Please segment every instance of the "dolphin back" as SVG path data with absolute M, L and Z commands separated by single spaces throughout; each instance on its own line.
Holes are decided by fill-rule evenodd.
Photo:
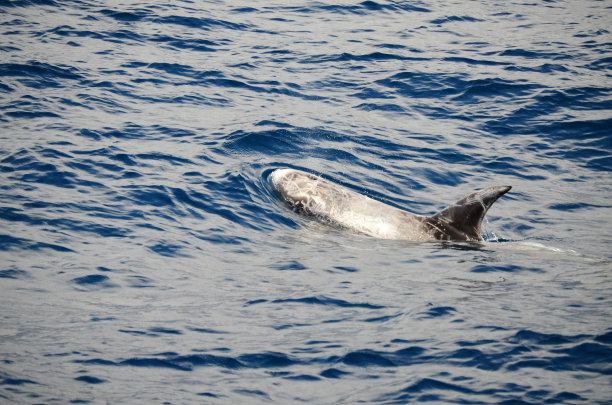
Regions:
M 431 230 L 435 238 L 441 240 L 451 240 L 482 241 L 481 226 L 484 217 L 489 209 L 495 201 L 510 190 L 512 186 L 495 186 L 474 192 L 464 197 L 448 207 L 434 215 L 426 218 L 424 222 Z
M 483 241 L 480 229 L 483 218 L 492 204 L 500 197 L 510 190 L 509 186 L 492 187 L 469 194 L 442 211 L 430 217 L 413 214 L 378 201 L 312 174 L 293 169 L 278 169 L 270 174 L 273 185 L 285 201 L 297 211 L 340 226 L 368 235 L 380 238 L 417 241 L 440 240 Z

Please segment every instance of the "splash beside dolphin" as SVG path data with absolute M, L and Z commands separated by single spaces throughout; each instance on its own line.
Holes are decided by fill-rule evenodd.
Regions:
M 435 215 L 429 216 L 417 215 L 385 204 L 309 173 L 291 169 L 278 169 L 271 173 L 270 177 L 274 186 L 288 203 L 298 211 L 370 236 L 387 239 L 418 241 L 445 240 L 468 241 L 483 241 L 481 233 L 481 223 L 488 210 L 496 200 L 510 190 L 512 186 L 494 186 L 469 194 Z

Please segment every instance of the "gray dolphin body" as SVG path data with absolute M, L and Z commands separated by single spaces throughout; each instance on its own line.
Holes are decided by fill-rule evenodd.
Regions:
M 274 186 L 288 203 L 294 208 L 299 211 L 364 234 L 379 238 L 418 241 L 446 240 L 467 241 L 483 241 L 481 233 L 481 223 L 488 210 L 496 200 L 510 190 L 511 186 L 495 186 L 471 193 L 433 216 L 420 216 L 388 205 L 311 174 L 293 169 L 278 169 L 271 173 L 270 177 Z

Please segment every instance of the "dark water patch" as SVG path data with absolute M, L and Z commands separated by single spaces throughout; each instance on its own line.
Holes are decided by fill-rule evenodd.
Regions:
M 394 98 L 384 92 L 382 92 L 369 88 L 365 88 L 360 91 L 360 92 L 352 94 L 350 96 L 355 97 L 363 100 L 376 99 L 389 99 Z
M 244 305 L 247 306 L 259 304 L 268 302 L 268 300 L 264 299 L 258 299 L 254 300 L 246 301 Z
M 523 368 L 539 368 L 554 371 L 580 371 L 608 375 L 612 374 L 612 346 L 605 337 L 601 340 L 601 336 L 579 335 L 572 336 L 556 334 L 545 334 L 523 329 L 507 340 L 522 347 L 527 346 L 531 348 L 547 351 L 547 353 L 536 358 L 530 357 L 515 360 L 506 362 L 506 368 L 512 372 Z
M 230 12 L 239 14 L 246 13 L 256 13 L 260 11 L 259 9 L 252 7 L 240 7 L 236 8 L 230 10 L 232 11 Z
M 190 28 L 200 29 L 208 31 L 212 30 L 225 29 L 236 30 L 240 31 L 254 28 L 253 25 L 247 24 L 235 23 L 218 19 L 191 17 L 173 15 L 156 18 L 152 20 L 154 23 L 165 24 L 178 25 Z
M 271 303 L 280 304 L 295 303 L 315 305 L 336 306 L 344 308 L 348 308 L 355 307 L 359 308 L 376 309 L 381 309 L 386 307 L 367 303 L 354 303 L 343 300 L 330 298 L 324 296 L 320 296 L 316 297 L 314 296 L 312 297 L 279 299 L 271 301 Z
M 112 288 L 117 286 L 111 282 L 109 277 L 104 275 L 98 274 L 91 274 L 84 276 L 74 278 L 70 281 L 77 286 L 79 290 L 89 291 L 93 289 Z
M 18 7 L 39 6 L 57 6 L 57 3 L 53 0 L 2 0 L 0 2 L 0 6 L 7 7 Z
M 404 314 L 400 313 L 399 313 L 397 314 L 392 315 L 377 317 L 364 319 L 364 322 L 368 322 L 381 323 L 386 322 L 390 320 L 398 317 Z
M 81 277 L 75 278 L 72 281 L 73 283 L 81 285 L 97 284 L 107 282 L 109 279 L 109 277 L 104 275 L 97 274 L 93 274 L 85 276 Z
M 156 71 L 160 71 L 172 75 L 181 76 L 197 80 L 205 80 L 209 78 L 223 77 L 223 73 L 216 70 L 205 70 L 203 71 L 194 69 L 193 66 L 175 63 L 154 62 L 147 65 L 144 64 L 135 66 L 133 65 L 126 65 L 126 67 L 142 67 L 148 70 L 152 69 Z
M 114 366 L 127 366 L 157 368 L 167 368 L 185 371 L 191 371 L 194 367 L 213 366 L 229 369 L 250 368 L 277 368 L 287 367 L 296 363 L 292 359 L 281 353 L 268 352 L 264 353 L 247 354 L 239 356 L 236 358 L 231 357 L 206 354 L 188 355 L 183 356 L 171 355 L 156 357 L 139 357 L 131 358 L 117 362 L 107 360 L 99 359 L 77 360 L 76 362 L 82 364 L 92 364 Z
M 462 347 L 468 347 L 484 345 L 491 344 L 496 342 L 495 340 L 487 339 L 483 339 L 485 340 L 480 340 L 472 342 L 466 341 L 457 341 L 456 344 Z
M 135 330 L 131 330 L 119 329 L 118 332 L 128 334 L 135 336 L 158 336 L 156 335 L 152 335 L 145 331 Z
M 282 129 L 268 131 L 254 132 L 237 131 L 231 134 L 223 146 L 225 150 L 241 153 L 250 153 L 257 152 L 265 154 L 274 154 L 283 152 L 285 153 L 293 151 L 295 153 L 300 150 L 302 146 L 305 146 L 305 140 L 298 132 Z
M 48 36 L 53 35 L 58 35 L 64 37 L 89 38 L 103 40 L 107 37 L 105 33 L 100 33 L 88 30 L 80 30 L 70 26 L 66 25 L 61 25 L 49 30 L 44 33 Z
M 154 245 L 147 247 L 152 251 L 162 256 L 171 258 L 176 257 L 187 257 L 191 256 L 185 251 L 187 250 L 185 246 L 170 242 L 163 241 Z
M 504 62 L 489 60 L 481 59 L 477 59 L 462 57 L 448 57 L 443 59 L 444 61 L 449 62 L 465 63 L 469 65 L 497 66 L 507 66 L 511 64 L 508 62 Z
M 438 25 L 442 25 L 447 23 L 456 22 L 482 22 L 483 20 L 474 17 L 468 16 L 446 16 L 448 17 L 444 17 L 436 19 L 430 21 L 430 23 Z
M 122 11 L 104 9 L 99 11 L 100 13 L 117 21 L 122 22 L 134 22 L 139 21 L 151 14 L 146 10 Z
M 84 382 L 90 384 L 100 384 L 106 382 L 106 380 L 102 379 L 93 376 L 83 375 L 85 376 L 80 376 L 74 379 L 77 381 Z
M 241 363 L 249 367 L 254 368 L 267 368 L 272 367 L 276 368 L 283 367 L 288 367 L 292 365 L 296 364 L 296 360 L 293 359 L 286 355 L 282 353 L 274 352 L 267 352 L 265 353 L 247 354 L 239 356 L 238 359 Z
M 215 398 L 219 398 L 220 396 L 216 394 L 208 392 L 203 392 L 201 393 L 197 393 L 196 395 L 204 397 Z
M 272 126 L 278 128 L 285 128 L 289 129 L 294 127 L 290 124 L 283 122 L 276 121 L 272 120 L 263 120 L 256 123 L 255 126 Z
M 57 110 L 55 99 L 52 103 L 49 99 L 29 96 L 22 96 L 8 102 L 0 107 L 0 112 L 3 112 L 7 117 L 16 118 L 26 118 L 49 117 L 61 117 L 58 113 L 52 111 L 53 109 Z
M 413 98 L 430 98 L 451 97 L 455 100 L 464 101 L 484 101 L 494 97 L 503 97 L 510 98 L 528 94 L 541 86 L 496 78 L 478 79 L 471 80 L 462 74 L 428 74 L 416 72 L 401 72 L 387 78 L 379 80 L 375 83 L 393 90 L 400 95 Z
M 120 29 L 113 31 L 108 31 L 105 35 L 105 41 L 112 43 L 119 44 L 125 44 L 129 41 L 134 41 L 132 42 L 141 43 L 146 39 L 135 31 L 126 29 Z
M 611 345 L 612 345 L 612 331 L 611 331 L 604 334 L 597 336 L 596 336 L 594 340 L 600 343 Z
M 538 368 L 554 371 L 571 370 L 609 375 L 612 371 L 609 366 L 612 354 L 612 348 L 609 343 L 595 343 L 592 336 L 564 336 L 540 334 L 533 332 L 520 331 L 515 335 L 509 337 L 504 345 L 501 341 L 482 340 L 476 341 L 461 341 L 458 349 L 448 351 L 437 348 L 428 349 L 418 346 L 409 346 L 396 351 L 382 351 L 370 349 L 362 349 L 349 352 L 344 355 L 318 358 L 304 358 L 292 357 L 280 352 L 270 352 L 247 354 L 232 357 L 203 354 L 181 356 L 174 353 L 164 353 L 148 358 L 133 358 L 117 362 L 98 359 L 78 360 L 77 363 L 123 366 L 128 365 L 140 367 L 160 367 L 188 371 L 200 366 L 214 366 L 231 369 L 244 368 L 286 368 L 301 364 L 315 364 L 332 365 L 320 373 L 320 378 L 341 378 L 350 372 L 340 370 L 334 365 L 343 364 L 353 367 L 365 368 L 370 367 L 406 367 L 422 364 L 451 365 L 455 367 L 475 368 L 492 372 L 502 368 L 513 371 L 525 368 Z M 479 391 L 460 385 L 426 378 L 400 391 L 402 393 L 419 393 L 437 390 L 470 393 L 480 395 L 504 395 L 515 392 L 516 388 L 500 388 Z M 548 353 L 534 358 L 533 352 L 523 344 L 526 339 L 531 346 L 535 339 L 538 353 L 543 350 Z M 608 333 L 595 338 L 604 341 L 610 340 Z M 471 381 L 471 378 L 455 378 L 454 382 Z M 540 394 L 549 398 L 556 395 L 566 395 L 563 393 Z M 282 377 L 292 376 L 288 373 L 277 376 Z M 522 341 L 517 340 L 518 335 Z
M 463 183 L 466 177 L 465 173 L 461 172 L 457 170 L 455 171 L 438 169 L 436 170 L 429 168 L 416 168 L 411 170 L 413 170 L 414 174 L 420 177 L 425 178 L 429 181 L 434 184 L 453 186 L 456 187 Z M 461 158 L 461 155 L 454 157 L 457 158 Z
M 211 202 L 211 198 L 200 192 L 190 190 L 186 191 L 182 189 L 171 188 L 169 190 L 173 196 L 176 202 L 184 206 L 195 209 L 203 214 L 214 210 L 214 203 Z M 205 238 L 213 238 L 216 236 L 206 235 L 202 235 L 198 233 L 198 237 Z
M 368 103 L 364 103 L 353 107 L 359 109 L 366 111 L 373 111 L 377 110 L 381 111 L 398 112 L 405 112 L 406 110 L 402 107 L 396 104 L 384 104 Z
M 0 270 L 0 278 L 9 279 L 23 279 L 30 278 L 30 276 L 28 272 L 27 271 L 18 269 L 19 268 L 13 268 L 2 270 Z
M 421 393 L 425 391 L 437 390 L 448 391 L 452 391 L 462 393 L 469 393 L 471 394 L 475 392 L 470 389 L 457 385 L 448 383 L 434 379 L 430 378 L 424 378 L 407 387 L 403 389 L 403 392 L 412 393 Z
M 111 114 L 115 114 L 129 112 L 137 112 L 137 109 L 132 106 L 132 104 L 119 102 L 117 99 L 109 95 L 104 95 L 100 96 L 89 94 L 82 93 L 77 95 L 77 98 L 86 104 L 97 107 L 103 111 Z
M 509 66 L 504 69 L 508 71 L 525 72 L 530 72 L 543 73 L 548 74 L 558 72 L 567 72 L 570 70 L 563 65 L 559 64 L 545 63 L 538 66 L 533 67 L 523 66 Z
M 128 286 L 134 288 L 147 288 L 154 287 L 155 285 L 153 280 L 144 276 L 132 275 L 127 277 Z
M 174 37 L 170 37 L 165 35 L 161 35 L 157 36 L 150 37 L 151 41 L 161 44 L 171 49 L 202 52 L 216 52 L 219 45 L 219 41 L 215 42 L 204 39 L 190 39 Z
M 345 5 L 341 4 L 321 4 L 313 3 L 308 5 L 308 7 L 298 7 L 295 11 L 303 13 L 328 13 L 345 14 L 366 15 L 374 13 L 409 12 L 421 12 L 426 13 L 431 11 L 421 5 L 417 5 L 410 3 L 388 2 L 383 2 L 370 0 L 366 0 L 356 4 L 349 4 Z
M 30 61 L 27 63 L 4 63 L 0 64 L 0 77 L 30 77 L 54 79 L 59 79 L 78 80 L 83 78 L 76 68 L 70 67 L 57 66 L 36 61 Z
M 32 380 L 27 379 L 11 378 L 5 378 L 2 380 L 0 380 L 0 385 L 19 386 L 27 384 L 40 384 Z
M 82 136 L 96 140 L 102 140 L 106 138 L 126 139 L 139 140 L 152 139 L 156 140 L 161 139 L 195 137 L 197 132 L 177 127 L 170 127 L 156 124 L 148 126 L 131 123 L 124 124 L 121 128 L 105 127 L 96 130 L 84 128 L 79 130 L 78 134 Z M 98 154 L 105 156 L 122 155 L 134 157 L 112 148 L 98 150 Z M 151 154 L 142 153 L 144 159 L 148 156 L 163 158 L 173 157 L 180 160 L 180 158 L 159 152 Z
M 266 186 L 258 184 L 241 173 L 228 172 L 217 179 L 198 183 L 198 189 L 205 188 L 201 191 L 193 191 L 174 190 L 177 200 L 186 207 L 195 208 L 198 215 L 217 216 L 229 221 L 252 229 L 267 230 L 276 225 L 281 217 L 277 214 L 271 213 L 271 219 L 267 214 L 268 207 L 257 201 L 263 196 L 267 201 L 268 192 L 262 189 Z M 212 228 L 216 235 L 205 235 L 201 232 L 196 232 L 196 237 L 203 237 L 203 239 L 210 237 L 224 239 L 226 235 L 221 235 L 222 228 Z M 241 238 L 237 238 L 232 241 L 233 237 L 229 235 L 225 241 L 229 243 L 235 243 L 240 242 Z
M 181 335 L 182 333 L 181 331 L 174 329 L 167 328 L 161 327 L 154 327 L 149 329 L 149 332 L 159 334 Z
M 612 57 L 605 57 L 597 60 L 585 66 L 586 68 L 596 70 L 608 71 L 612 70 Z
M 10 92 L 14 91 L 13 87 L 10 86 L 1 82 L 0 83 L 0 92 L 10 93 Z M 2 49 L 0 49 L 0 52 L 2 52 Z
M 0 160 L 1 166 L 3 172 L 10 172 L 18 170 L 22 170 L 39 169 L 42 164 L 44 163 L 38 162 L 34 154 L 27 150 L 22 149 Z
M 612 346 L 591 342 L 585 342 L 568 348 L 550 349 L 549 356 L 544 355 L 537 358 L 525 359 L 507 363 L 506 368 L 510 371 L 514 371 L 526 368 L 544 369 L 558 372 L 563 371 L 586 372 L 604 375 L 612 375 Z
M 225 334 L 229 332 L 227 332 L 221 331 L 213 329 L 207 328 L 191 327 L 187 327 L 187 329 L 195 332 L 209 334 Z
M 102 317 L 91 317 L 90 320 L 91 322 L 95 322 L 110 321 L 116 320 L 116 318 L 112 317 L 106 317 L 100 318 Z
M 552 204 L 548 206 L 549 209 L 556 210 L 564 212 L 578 211 L 582 210 L 586 210 L 594 208 L 612 208 L 609 206 L 607 206 L 592 204 L 582 202 L 580 203 L 560 203 Z
M 271 266 L 273 269 L 282 271 L 289 270 L 295 271 L 296 270 L 307 270 L 308 268 L 301 263 L 295 260 L 291 260 L 293 261 L 281 262 L 277 263 Z
M 23 222 L 33 226 L 50 226 L 57 229 L 62 229 L 68 231 L 76 232 L 91 233 L 105 237 L 126 237 L 131 231 L 127 229 L 118 228 L 107 226 L 93 222 L 76 221 L 68 218 L 47 218 L 28 215 L 22 210 L 10 207 L 0 208 L 0 219 L 15 222 Z M 45 206 L 45 204 L 25 204 L 26 208 L 31 207 L 40 208 Z M 67 205 L 62 207 L 55 207 L 63 210 L 70 208 Z M 107 217 L 105 213 L 101 213 L 100 216 Z M 77 207 L 83 211 L 85 207 Z
M 536 95 L 532 104 L 519 111 L 525 117 L 534 117 L 559 111 L 568 108 L 579 110 L 608 109 L 612 103 L 608 99 L 612 94 L 611 90 L 601 87 L 576 87 L 564 89 L 548 89 Z
M 359 271 L 357 268 L 345 266 L 335 266 L 332 268 L 345 272 L 354 273 Z
M 19 180 L 28 183 L 36 183 L 49 185 L 62 188 L 75 188 L 79 182 L 75 173 L 71 172 L 58 170 L 54 165 L 46 164 L 40 168 L 46 170 L 43 172 L 26 173 L 19 177 Z M 97 185 L 102 186 L 102 183 L 91 183 Z
M 542 59 L 551 60 L 566 59 L 570 59 L 573 57 L 567 54 L 555 52 L 541 51 L 533 51 L 525 49 L 517 48 L 512 49 L 507 49 L 498 53 L 499 56 L 521 57 L 527 59 Z
M 218 245 L 241 245 L 249 241 L 247 240 L 249 239 L 241 237 L 228 235 L 222 235 L 220 230 L 209 230 L 209 231 L 198 233 L 191 233 L 198 239 Z
M 335 141 L 342 142 L 344 138 L 334 132 L 317 128 L 305 128 L 295 127 L 287 128 L 283 126 L 276 129 L 253 132 L 240 130 L 232 133 L 227 137 L 227 141 L 223 143 L 223 148 L 216 151 L 225 155 L 232 153 L 239 153 L 244 154 L 257 153 L 274 156 L 281 154 L 285 155 L 309 153 L 314 153 L 313 149 L 317 147 L 317 143 L 324 141 L 331 142 Z M 330 149 L 328 152 L 333 153 Z
M 137 367 L 152 368 L 166 368 L 183 371 L 191 371 L 194 365 L 181 362 L 173 361 L 173 360 L 154 358 L 131 358 L 122 361 L 116 365 Z
M 177 165 L 179 166 L 193 163 L 190 160 L 176 156 L 157 152 L 159 153 L 144 153 L 135 155 L 135 157 L 139 159 L 144 161 L 149 160 L 167 162 L 173 165 Z
M 551 359 L 551 366 L 555 370 L 583 370 L 606 375 L 612 375 L 612 345 L 608 344 L 603 344 L 592 342 L 586 342 L 569 348 L 555 349 L 551 350 L 551 353 L 563 355 L 559 358 Z
M 500 97 L 511 98 L 518 97 L 530 94 L 541 86 L 525 83 L 521 83 L 521 81 L 512 81 L 500 79 L 479 79 L 466 81 L 460 86 L 466 89 L 453 98 L 462 101 L 478 101 L 488 99 L 492 97 Z
M 52 112 L 46 111 L 9 111 L 4 114 L 13 118 L 23 118 L 27 119 L 42 118 L 60 118 L 60 115 Z
M 523 134 L 530 135 L 536 134 L 553 143 L 558 147 L 548 147 L 539 153 L 546 158 L 567 159 L 589 166 L 592 159 L 603 159 L 604 166 L 593 164 L 592 168 L 596 170 L 608 170 L 605 159 L 609 156 L 609 151 L 612 146 L 612 142 L 607 130 L 612 124 L 612 119 L 593 120 L 535 121 L 530 126 L 522 123 L 530 118 L 519 118 L 511 116 L 488 121 L 484 129 L 492 133 L 506 136 Z M 547 113 L 542 110 L 542 114 Z M 536 112 L 532 114 L 540 114 Z
M 581 396 L 566 391 L 558 393 L 554 393 L 546 390 L 531 390 L 529 386 L 510 383 L 494 388 L 483 389 L 479 390 L 471 387 L 470 378 L 465 378 L 464 384 L 458 384 L 459 378 L 450 383 L 438 378 L 427 377 L 418 380 L 406 387 L 396 392 L 383 395 L 379 400 L 385 403 L 401 403 L 424 402 L 469 404 L 488 404 L 492 398 L 496 404 L 533 405 L 543 403 L 562 403 L 579 399 L 584 400 Z
M 320 373 L 321 376 L 325 378 L 338 379 L 343 377 L 344 376 L 352 374 L 352 373 L 334 368 L 328 368 Z
M 432 307 L 430 308 L 426 311 L 421 313 L 421 314 L 424 318 L 434 318 L 448 316 L 456 312 L 456 309 L 452 307 L 446 306 L 440 306 L 438 307 Z
M 172 193 L 165 186 L 139 186 L 138 188 L 129 191 L 129 199 L 134 203 L 138 205 L 158 207 L 171 207 L 175 205 L 175 203 L 172 197 Z
M 354 54 L 346 52 L 339 54 L 324 54 L 310 57 L 300 61 L 303 64 L 314 64 L 336 62 L 373 62 L 396 61 L 424 61 L 425 59 L 420 57 L 408 56 L 392 53 L 378 52 L 373 52 L 365 54 Z
M 107 30 L 98 32 L 86 29 L 80 29 L 66 25 L 62 25 L 49 30 L 43 34 L 44 37 L 50 37 L 59 36 L 67 38 L 82 38 L 99 40 L 114 44 L 128 45 L 129 44 L 140 44 L 146 41 L 147 37 L 139 33 L 135 30 L 125 29 Z M 100 54 L 112 54 L 112 50 L 104 50 L 106 51 L 97 52 Z M 71 41 L 73 46 L 80 46 L 83 45 L 77 42 Z M 84 79 L 83 84 L 90 83 L 90 79 Z
M 317 95 L 312 95 L 301 93 L 291 88 L 287 88 L 286 86 L 276 82 L 274 82 L 275 86 L 271 86 L 269 82 L 246 81 L 229 78 L 212 78 L 203 81 L 199 84 L 227 88 L 233 88 L 241 90 L 246 90 L 257 93 L 277 94 L 300 98 L 306 100 L 320 100 L 324 97 Z
M 238 394 L 250 397 L 264 398 L 268 400 L 270 399 L 268 394 L 263 391 L 259 390 L 238 389 L 233 391 L 234 392 Z
M 31 250 L 36 251 L 41 250 L 48 249 L 59 252 L 76 252 L 69 248 L 60 245 L 38 242 L 29 239 L 19 238 L 4 234 L 0 234 L 0 250 L 9 250 L 16 249 Z
M 470 271 L 476 273 L 504 272 L 515 273 L 524 272 L 545 273 L 544 269 L 534 268 L 527 268 L 522 266 L 514 265 L 504 265 L 506 266 L 498 265 L 484 264 L 480 264 L 473 267 Z
M 398 365 L 395 363 L 387 356 L 378 352 L 370 350 L 361 350 L 357 351 L 351 352 L 342 357 L 341 361 L 345 364 L 358 367 L 368 367 L 372 366 L 387 367 L 394 367 Z

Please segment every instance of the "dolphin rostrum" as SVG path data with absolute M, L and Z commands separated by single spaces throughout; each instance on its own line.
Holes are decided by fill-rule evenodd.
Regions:
M 488 210 L 496 200 L 510 190 L 512 186 L 495 186 L 471 193 L 443 210 L 431 216 L 416 215 L 380 202 L 309 173 L 291 169 L 277 169 L 270 176 L 274 186 L 288 203 L 298 211 L 358 232 L 377 238 L 417 241 L 445 240 L 466 241 L 483 241 L 481 233 L 481 223 Z

